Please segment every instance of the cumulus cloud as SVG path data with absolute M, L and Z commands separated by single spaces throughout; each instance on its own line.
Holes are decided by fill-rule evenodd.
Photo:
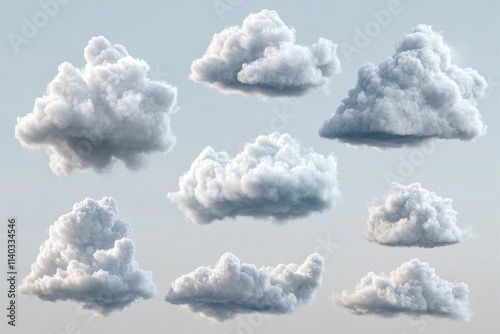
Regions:
M 31 267 L 31 272 L 23 281 L 19 288 L 21 294 L 34 295 L 45 301 L 74 301 L 98 314 L 106 316 L 112 312 L 129 306 L 139 299 L 148 299 L 158 294 L 150 272 L 139 269 L 138 264 L 134 259 L 135 245 L 128 237 L 131 231 L 129 223 L 117 218 L 118 210 L 114 198 L 104 198 L 99 201 L 89 198 L 73 206 L 72 212 L 63 215 L 50 227 L 49 238 L 41 246 L 36 261 Z
M 311 254 L 302 265 L 292 264 L 285 265 L 281 264 L 275 267 L 263 267 L 259 269 L 255 266 L 250 264 L 241 264 L 239 259 L 231 253 L 225 253 L 214 267 L 199 267 L 194 271 L 175 280 L 172 284 L 166 297 L 167 302 L 178 305 L 183 305 L 188 311 L 200 313 L 204 317 L 215 319 L 220 322 L 234 318 L 238 314 L 258 312 L 273 314 L 285 314 L 293 312 L 299 305 L 309 302 L 314 298 L 315 290 L 321 285 L 324 262 L 323 258 L 317 253 Z
M 205 83 L 226 93 L 251 94 L 256 94 L 261 97 L 294 96 L 300 96 L 315 88 L 328 84 L 331 77 L 340 71 L 340 64 L 336 52 L 337 45 L 326 39 L 320 38 L 318 42 L 309 47 L 296 44 L 295 30 L 285 25 L 276 12 L 271 10 L 263 10 L 245 18 L 241 27 L 237 26 L 229 27 L 214 35 L 209 47 L 203 57 L 194 61 L 192 65 L 190 79 L 196 82 Z
M 472 313 L 469 306 L 468 285 L 464 283 L 454 283 L 446 281 L 437 276 L 434 269 L 430 267 L 428 263 L 413 259 L 391 272 L 389 276 L 379 276 L 372 272 L 368 273 L 356 286 L 354 291 L 343 291 L 340 295 L 333 295 L 333 301 L 339 305 L 348 308 L 355 314 L 363 315 L 372 314 L 384 317 L 393 317 L 404 314 L 412 316 L 426 315 L 466 321 L 470 320 Z
M 206 224 L 229 217 L 248 216 L 259 218 L 273 217 L 278 223 L 285 220 L 303 217 L 313 212 L 320 212 L 330 207 L 341 196 L 337 186 L 336 160 L 334 156 L 326 157 L 311 150 L 301 149 L 300 144 L 288 135 L 276 133 L 258 136 L 254 143 L 247 143 L 239 154 L 233 159 L 225 152 L 215 152 L 213 148 L 207 146 L 191 165 L 190 170 L 179 178 L 179 191 L 169 193 L 168 198 L 179 207 L 193 223 Z
M 470 236 L 470 230 L 460 230 L 456 224 L 456 218 L 457 212 L 452 209 L 452 199 L 439 197 L 435 193 L 422 188 L 420 183 L 416 183 L 405 186 L 396 182 L 392 182 L 390 192 L 381 199 L 377 199 L 368 205 L 368 212 L 367 229 L 365 235 L 368 240 L 391 246 L 412 246 L 433 248 L 461 242 Z
M 86 64 L 81 70 L 66 62 L 60 65 L 56 77 L 49 83 L 46 94 L 35 100 L 33 111 L 24 117 L 18 117 L 14 135 L 25 148 L 37 148 L 45 144 L 50 154 L 50 169 L 57 174 L 70 174 L 73 170 L 92 168 L 99 172 L 109 168 L 117 160 L 121 160 L 129 169 L 137 169 L 143 166 L 145 155 L 156 151 L 165 152 L 170 150 L 175 143 L 175 138 L 170 130 L 170 117 L 176 110 L 177 89 L 163 82 L 150 79 L 148 72 L 150 68 L 145 61 L 131 57 L 123 46 L 112 44 L 102 36 L 91 38 L 84 52 Z
M 319 132 L 320 136 L 356 145 L 366 145 L 380 147 L 416 146 L 432 138 L 470 140 L 485 133 L 486 129 L 477 108 L 477 102 L 484 95 L 487 84 L 485 79 L 471 68 L 461 68 L 451 62 L 451 50 L 444 42 L 441 34 L 434 32 L 430 26 L 418 25 L 396 45 L 395 54 L 376 67 L 372 62 L 364 66 L 358 72 L 358 80 L 356 86 L 349 91 L 348 97 L 343 100 L 333 116 L 325 122 Z

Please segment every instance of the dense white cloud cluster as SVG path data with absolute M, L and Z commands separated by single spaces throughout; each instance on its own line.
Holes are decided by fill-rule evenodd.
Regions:
M 448 198 L 441 198 L 434 193 L 421 187 L 420 183 L 416 183 L 405 186 L 393 181 L 389 193 L 382 198 L 376 200 L 369 204 L 368 209 L 369 216 L 367 222 L 366 239 L 390 246 L 408 246 L 429 247 L 442 246 L 461 242 L 470 236 L 470 231 L 459 229 L 456 224 L 456 218 L 457 212 L 452 209 L 452 200 Z
M 325 260 L 317 253 L 311 254 L 302 265 L 292 264 L 258 268 L 250 264 L 241 264 L 239 259 L 231 253 L 225 253 L 214 267 L 200 267 L 188 274 L 182 276 L 174 281 L 166 297 L 166 301 L 173 304 L 182 305 L 189 311 L 200 313 L 202 316 L 220 321 L 230 320 L 239 314 L 257 312 L 275 314 L 284 314 L 293 312 L 298 305 L 312 301 L 316 290 L 321 284 Z
M 268 135 L 262 135 L 256 138 L 255 142 L 246 144 L 243 149 L 236 157 L 232 158 L 225 152 L 216 152 L 210 147 L 205 148 L 192 164 L 189 171 L 179 178 L 180 191 L 168 193 L 169 199 L 178 206 L 191 221 L 200 224 L 204 224 L 230 217 L 247 216 L 258 218 L 273 217 L 277 222 L 306 216 L 311 213 L 325 210 L 338 200 L 340 193 L 338 189 L 336 159 L 332 156 L 326 157 L 311 150 L 303 150 L 298 143 L 287 134 L 275 133 Z
M 36 99 L 33 111 L 26 116 L 18 118 L 14 134 L 24 147 L 35 148 L 45 144 L 50 154 L 50 167 L 53 172 L 59 174 L 69 174 L 75 169 L 85 169 L 92 168 L 100 172 L 110 167 L 116 159 L 123 161 L 128 168 L 136 169 L 142 166 L 145 155 L 157 151 L 164 152 L 170 150 L 175 143 L 175 138 L 170 130 L 170 117 L 176 110 L 177 89 L 163 82 L 150 79 L 148 72 L 150 68 L 145 61 L 131 57 L 123 46 L 112 44 L 102 36 L 91 38 L 84 52 L 86 63 L 85 68 L 79 69 L 67 62 L 60 65 L 58 74 L 49 84 L 45 95 Z
M 296 44 L 295 30 L 285 25 L 276 12 L 271 10 L 263 10 L 245 18 L 241 27 L 237 26 L 229 27 L 219 33 L 215 34 L 206 52 L 203 57 L 194 61 L 192 65 L 190 78 L 196 82 L 205 83 L 227 93 L 256 94 L 262 97 L 287 96 L 300 96 L 313 89 L 327 84 L 332 76 L 340 71 L 340 64 L 336 52 L 337 45 L 326 39 L 322 38 L 310 47 L 302 46 Z
M 371 63 L 364 66 L 358 71 L 358 80 L 331 118 L 325 122 L 319 132 L 322 137 L 339 140 L 347 143 L 383 147 L 416 146 L 432 138 L 470 140 L 485 133 L 486 129 L 477 108 L 477 102 L 484 95 L 487 85 L 486 80 L 474 70 L 470 68 L 461 68 L 451 62 L 451 50 L 444 42 L 441 34 L 434 32 L 430 26 L 418 25 L 396 45 L 395 54 L 377 66 Z
M 132 304 L 139 299 L 148 299 L 158 294 L 150 272 L 141 270 L 134 259 L 135 245 L 128 237 L 131 231 L 129 223 L 117 218 L 118 210 L 114 198 L 104 198 L 99 201 L 88 198 L 74 205 L 71 212 L 61 216 L 50 228 L 49 237 L 41 246 L 36 261 L 31 267 L 31 272 L 23 281 L 19 288 L 19 293 L 33 295 L 50 302 L 71 300 L 82 304 L 85 309 L 90 309 L 101 315 L 109 315 L 112 311 L 120 310 Z
M 373 314 L 385 317 L 392 317 L 404 314 L 415 316 L 426 315 L 469 321 L 472 314 L 469 303 L 468 286 L 464 283 L 454 283 L 443 280 L 437 276 L 434 269 L 430 267 L 428 263 L 413 259 L 391 272 L 389 276 L 379 276 L 372 272 L 368 273 L 352 291 L 344 291 L 340 294 L 333 296 L 333 301 L 337 304 L 347 308 L 356 314 Z

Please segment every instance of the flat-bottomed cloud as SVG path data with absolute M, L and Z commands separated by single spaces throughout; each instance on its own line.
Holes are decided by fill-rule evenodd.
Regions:
M 340 64 L 336 52 L 337 45 L 326 39 L 322 38 L 310 47 L 295 44 L 296 40 L 294 29 L 285 25 L 276 12 L 271 10 L 263 10 L 258 13 L 249 15 L 243 22 L 241 27 L 237 26 L 229 27 L 219 33 L 215 34 L 204 56 L 192 63 L 190 77 L 194 82 L 205 83 L 225 93 L 255 94 L 261 97 L 298 96 L 305 94 L 311 90 L 328 84 L 331 77 L 340 71 Z
M 50 228 L 49 237 L 42 245 L 36 261 L 31 267 L 31 272 L 23 281 L 19 288 L 21 294 L 34 295 L 45 301 L 74 301 L 83 305 L 83 308 L 92 310 L 98 314 L 106 316 L 114 311 L 121 310 L 140 299 L 148 299 L 158 294 L 150 272 L 141 270 L 134 259 L 135 245 L 128 237 L 131 231 L 129 223 L 117 218 L 118 210 L 114 198 L 104 198 L 98 201 L 88 198 L 74 205 L 72 212 L 61 216 Z
M 248 216 L 256 218 L 273 218 L 276 222 L 281 223 L 288 219 L 304 217 L 314 212 L 320 212 L 328 208 L 338 200 L 340 195 L 337 185 L 336 160 L 333 155 L 326 157 L 311 150 L 305 150 L 300 147 L 299 143 L 288 135 L 276 133 L 258 136 L 254 143 L 247 143 L 238 155 L 232 159 L 226 152 L 215 152 L 213 148 L 207 146 L 191 165 L 190 170 L 179 178 L 179 191 L 169 193 L 168 198 L 179 207 L 184 214 L 194 223 L 207 224 L 213 221 L 238 216 Z
M 170 117 L 176 110 L 177 89 L 163 82 L 150 79 L 148 72 L 150 68 L 145 61 L 131 57 L 123 46 L 112 44 L 102 36 L 91 38 L 84 52 L 86 63 L 85 68 L 79 69 L 67 62 L 60 65 L 58 74 L 49 84 L 45 95 L 36 99 L 33 111 L 24 117 L 18 117 L 14 135 L 25 148 L 37 148 L 43 145 L 47 146 L 50 156 L 50 169 L 57 174 L 68 174 L 75 170 L 92 168 L 99 172 L 106 170 L 117 160 L 121 160 L 129 169 L 137 169 L 143 166 L 145 155 L 155 152 L 166 152 L 172 148 L 176 140 L 170 130 Z
M 369 62 L 358 71 L 358 80 L 331 118 L 325 121 L 319 132 L 320 136 L 356 145 L 365 145 L 379 147 L 417 146 L 431 139 L 457 139 L 468 141 L 485 134 L 486 130 L 477 107 L 478 100 L 484 95 L 487 85 L 486 80 L 474 70 L 470 68 L 461 68 L 451 62 L 451 50 L 443 41 L 441 34 L 434 32 L 430 26 L 418 25 L 396 45 L 395 54 L 377 66 Z
M 355 314 L 363 315 L 372 314 L 384 317 L 393 317 L 404 314 L 412 316 L 419 316 L 426 315 L 457 320 L 469 321 L 472 314 L 469 303 L 469 295 L 468 285 L 464 283 L 454 283 L 446 281 L 437 276 L 434 269 L 430 267 L 428 263 L 413 259 L 391 272 L 389 276 L 379 276 L 372 272 L 368 273 L 352 291 L 344 291 L 340 294 L 333 296 L 333 300 L 336 304 L 348 308 Z
M 430 248 L 438 246 L 443 246 L 461 242 L 470 237 L 470 230 L 460 230 L 457 225 L 456 212 L 452 207 L 452 200 L 448 198 L 441 198 L 434 193 L 421 187 L 420 183 L 416 183 L 405 186 L 396 182 L 392 182 L 390 192 L 381 199 L 374 200 L 368 207 L 368 213 L 367 228 L 365 234 L 367 240 L 373 241 L 384 245 L 409 247 L 413 246 Z
M 188 274 L 182 276 L 174 281 L 166 297 L 167 302 L 178 305 L 183 305 L 188 311 L 200 313 L 202 316 L 222 322 L 233 318 L 239 314 L 258 312 L 272 314 L 285 314 L 293 312 L 297 306 L 311 301 L 314 297 L 315 291 L 321 284 L 324 262 L 323 258 L 317 253 L 311 254 L 302 265 L 292 264 L 258 268 L 250 264 L 241 264 L 239 259 L 231 253 L 225 253 L 214 267 L 200 267 Z

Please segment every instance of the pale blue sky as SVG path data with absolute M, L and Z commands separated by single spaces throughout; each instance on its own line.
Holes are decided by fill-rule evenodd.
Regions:
M 327 256 L 322 284 L 311 306 L 302 306 L 291 315 L 250 319 L 252 333 L 429 333 L 492 333 L 500 331 L 500 267 L 500 179 L 499 174 L 500 110 L 500 4 L 496 1 L 400 1 L 401 11 L 358 53 L 349 58 L 339 50 L 342 73 L 333 77 L 327 94 L 319 90 L 300 98 L 262 101 L 255 97 L 227 96 L 188 79 L 191 62 L 203 55 L 213 34 L 230 25 L 240 24 L 247 15 L 266 8 L 276 10 L 286 24 L 295 28 L 298 44 L 310 45 L 323 36 L 338 44 L 354 44 L 356 26 L 362 29 L 373 19 L 370 12 L 387 8 L 389 1 L 232 1 L 234 9 L 218 15 L 212 1 L 132 1 L 124 2 L 71 0 L 16 52 L 8 40 L 8 33 L 22 34 L 23 17 L 30 18 L 42 9 L 37 1 L 0 3 L 0 72 L 2 111 L 0 118 L 2 151 L 0 204 L 3 221 L 8 216 L 18 216 L 20 279 L 27 275 L 51 224 L 85 197 L 113 196 L 118 203 L 121 217 L 132 225 L 137 260 L 142 269 L 151 270 L 160 294 L 154 299 L 140 302 L 120 313 L 104 318 L 83 316 L 75 303 L 47 303 L 32 297 L 19 296 L 19 326 L 13 329 L 1 322 L 2 333 L 60 333 L 74 325 L 84 333 L 133 333 L 138 331 L 156 333 L 237 333 L 241 321 L 250 321 L 246 315 L 222 324 L 213 323 L 163 302 L 172 280 L 202 265 L 213 265 L 225 251 L 231 251 L 244 262 L 273 266 L 279 263 L 300 263 L 328 238 L 340 246 L 330 254 L 320 246 L 320 254 Z M 432 249 L 382 247 L 363 238 L 368 201 L 386 193 L 389 187 L 385 175 L 398 172 L 400 162 L 418 154 L 420 149 L 408 148 L 379 151 L 367 148 L 357 149 L 318 137 L 318 128 L 334 111 L 356 81 L 358 68 L 370 60 L 377 64 L 393 53 L 395 43 L 413 27 L 421 23 L 431 25 L 435 31 L 442 31 L 445 41 L 453 47 L 455 63 L 463 67 L 473 67 L 488 80 L 489 90 L 478 106 L 489 132 L 473 142 L 439 141 L 421 163 L 401 183 L 421 182 L 422 186 L 454 201 L 459 226 L 473 228 L 475 238 L 457 245 Z M 130 172 L 119 162 L 109 174 L 77 171 L 66 177 L 55 176 L 48 167 L 49 156 L 42 150 L 26 151 L 14 137 L 16 118 L 31 112 L 35 98 L 41 96 L 62 62 L 68 61 L 79 67 L 84 65 L 83 50 L 90 37 L 104 35 L 110 42 L 124 45 L 132 56 L 146 60 L 158 77 L 178 87 L 179 112 L 172 117 L 172 130 L 178 142 L 170 154 L 152 154 L 144 171 Z M 243 142 L 268 127 L 276 112 L 291 114 L 282 128 L 305 146 L 325 155 L 334 152 L 338 160 L 339 180 L 343 198 L 333 209 L 277 227 L 268 221 L 243 218 L 201 226 L 186 222 L 177 208 L 166 197 L 167 192 L 178 190 L 178 177 L 187 171 L 193 159 L 207 146 L 234 155 Z M 367 272 L 387 273 L 414 257 L 429 262 L 441 278 L 454 282 L 465 282 L 469 285 L 473 316 L 469 323 L 429 318 L 415 322 L 404 316 L 392 319 L 353 315 L 329 301 L 331 293 L 352 289 Z M 2 279 L 0 303 L 6 305 L 5 283 Z

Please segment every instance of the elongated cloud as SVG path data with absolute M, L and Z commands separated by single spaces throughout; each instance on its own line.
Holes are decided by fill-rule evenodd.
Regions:
M 452 200 L 448 198 L 441 198 L 434 193 L 421 187 L 420 183 L 415 183 L 408 186 L 393 182 L 390 191 L 384 198 L 373 201 L 368 207 L 367 229 L 365 235 L 368 240 L 391 246 L 412 246 L 432 248 L 461 242 L 470 236 L 470 230 L 462 230 L 457 227 L 456 211 L 452 209 Z
M 183 305 L 188 311 L 200 313 L 204 317 L 215 319 L 220 322 L 231 319 L 239 314 L 256 312 L 274 314 L 285 314 L 293 312 L 297 306 L 311 301 L 314 297 L 315 291 L 321 284 L 324 262 L 323 258 L 317 253 L 311 254 L 302 265 L 292 264 L 285 265 L 281 264 L 275 267 L 263 267 L 259 269 L 250 264 L 241 264 L 239 259 L 231 253 L 225 253 L 214 267 L 200 267 L 188 274 L 180 277 L 174 281 L 166 297 L 167 302 L 178 305 Z
M 205 83 L 226 93 L 251 94 L 256 94 L 261 97 L 292 96 L 300 96 L 313 89 L 327 84 L 332 76 L 340 71 L 340 64 L 336 52 L 337 45 L 326 39 L 322 38 L 310 47 L 302 46 L 296 44 L 295 30 L 285 25 L 276 12 L 269 10 L 263 10 L 258 13 L 249 15 L 243 22 L 241 27 L 237 26 L 229 27 L 214 35 L 209 47 L 203 57 L 194 61 L 192 65 L 190 79 L 196 82 Z
M 246 144 L 241 152 L 234 159 L 224 152 L 216 152 L 210 147 L 205 148 L 192 164 L 189 171 L 179 178 L 179 191 L 169 193 L 168 198 L 179 207 L 184 214 L 194 223 L 205 224 L 231 217 L 244 216 L 259 218 L 272 217 L 279 223 L 289 219 L 304 217 L 313 212 L 320 212 L 330 207 L 341 196 L 337 186 L 336 159 L 332 156 L 326 157 L 311 150 L 302 150 L 299 143 L 286 134 L 274 133 L 268 135 L 262 135 L 256 138 L 255 142 Z
M 393 317 L 404 314 L 412 316 L 426 315 L 457 320 L 469 321 L 472 314 L 469 304 L 468 285 L 464 283 L 454 283 L 443 280 L 435 274 L 435 270 L 430 267 L 428 263 L 413 259 L 391 272 L 389 276 L 379 276 L 372 272 L 368 273 L 352 291 L 343 291 L 340 295 L 333 295 L 333 300 L 336 304 L 348 308 L 355 314 L 363 315 L 372 314 L 384 317 Z
M 73 206 L 72 212 L 63 215 L 50 227 L 49 238 L 41 246 L 36 261 L 31 267 L 31 272 L 23 281 L 18 290 L 23 294 L 34 295 L 45 301 L 74 301 L 83 305 L 84 309 L 90 309 L 98 314 L 106 316 L 114 311 L 121 310 L 140 299 L 148 299 L 158 294 L 150 272 L 141 270 L 134 259 L 135 245 L 128 237 L 131 231 L 129 223 L 117 218 L 118 210 L 114 198 L 104 198 L 99 201 L 89 198 Z
M 25 148 L 37 148 L 43 145 L 47 146 L 50 156 L 50 169 L 57 174 L 68 174 L 75 170 L 92 168 L 99 172 L 109 168 L 117 160 L 121 160 L 129 169 L 137 169 L 143 166 L 145 154 L 169 151 L 175 143 L 175 138 L 170 130 L 170 116 L 175 111 L 177 89 L 163 82 L 151 80 L 148 74 L 150 68 L 145 61 L 131 57 L 123 46 L 110 44 L 102 35 L 91 39 L 84 51 L 86 63 L 85 68 L 79 69 L 66 62 L 60 65 L 58 74 L 49 84 L 45 95 L 36 99 L 33 111 L 26 116 L 18 118 L 14 134 Z
M 371 63 L 364 66 L 358 71 L 358 80 L 356 86 L 349 91 L 347 98 L 343 100 L 333 116 L 325 122 L 319 132 L 320 136 L 356 145 L 365 145 L 383 147 L 415 146 L 433 138 L 448 139 L 457 139 L 468 141 L 485 134 L 486 129 L 477 108 L 478 100 L 484 95 L 487 85 L 485 79 L 471 68 L 461 68 L 451 62 L 451 49 L 444 43 L 442 35 L 434 32 L 428 25 L 418 25 L 396 45 L 395 54 L 377 66 Z

